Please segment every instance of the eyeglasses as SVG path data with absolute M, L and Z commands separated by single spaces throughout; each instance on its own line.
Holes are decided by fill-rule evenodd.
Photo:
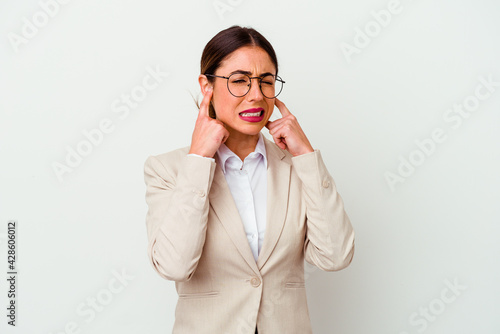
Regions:
M 205 74 L 206 76 L 213 77 L 222 78 L 227 80 L 227 87 L 229 91 L 233 96 L 238 97 L 243 97 L 250 91 L 251 87 L 251 79 L 259 79 L 259 86 L 262 93 L 264 97 L 271 99 L 277 97 L 281 92 L 283 88 L 283 84 L 286 82 L 281 79 L 281 77 L 270 74 L 260 77 L 251 77 L 245 74 L 241 73 L 234 73 L 228 77 L 215 75 L 211 74 Z

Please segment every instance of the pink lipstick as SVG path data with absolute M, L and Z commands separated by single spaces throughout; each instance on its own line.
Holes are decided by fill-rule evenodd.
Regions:
M 264 116 L 264 109 L 262 108 L 253 108 L 244 111 L 240 113 L 239 114 L 240 119 L 250 122 L 259 122 L 263 120 Z

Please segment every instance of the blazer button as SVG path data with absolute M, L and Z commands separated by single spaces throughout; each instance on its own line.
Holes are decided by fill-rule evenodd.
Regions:
M 251 284 L 253 287 L 257 287 L 259 286 L 261 282 L 259 278 L 257 277 L 253 277 L 251 280 Z
M 331 183 L 327 180 L 324 180 L 322 184 L 324 188 L 328 188 L 330 184 Z

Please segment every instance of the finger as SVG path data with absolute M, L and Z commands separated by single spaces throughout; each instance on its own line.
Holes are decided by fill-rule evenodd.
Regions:
M 277 136 L 274 136 L 272 137 L 277 146 L 284 150 L 287 148 L 285 140 L 285 138 Z
M 224 136 L 222 142 L 223 143 L 225 143 L 229 136 L 231 134 L 226 130 L 224 134 Z
M 291 114 L 291 113 L 282 101 L 277 98 L 275 98 L 275 104 L 279 110 L 282 115 L 283 116 L 287 116 Z
M 200 105 L 199 115 L 205 116 L 209 117 L 209 106 L 211 98 L 213 93 L 213 89 L 209 88 L 210 89 L 207 89 L 203 99 Z
M 274 121 L 268 121 L 265 126 L 270 130 L 284 122 L 287 119 L 281 118 Z
M 214 122 L 221 125 L 226 129 L 227 129 L 226 126 L 226 124 L 219 120 L 215 119 Z
M 269 132 L 272 136 L 285 137 L 288 133 L 288 128 L 287 130 L 284 126 L 284 124 L 278 124 L 277 126 L 269 130 Z

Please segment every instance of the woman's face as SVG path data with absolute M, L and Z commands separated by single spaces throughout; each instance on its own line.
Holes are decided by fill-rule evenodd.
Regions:
M 212 100 L 218 121 L 219 120 L 225 124 L 227 129 L 231 135 L 237 134 L 254 135 L 258 134 L 268 121 L 272 114 L 274 107 L 275 99 L 271 99 L 264 97 L 260 89 L 258 79 L 251 79 L 251 90 L 244 97 L 235 97 L 228 91 L 226 79 L 218 78 L 214 78 L 213 93 Z M 276 69 L 268 54 L 260 47 L 245 46 L 238 49 L 233 52 L 222 62 L 220 67 L 216 71 L 215 75 L 228 77 L 235 71 L 241 71 L 248 72 L 249 77 L 258 77 L 265 73 L 276 74 Z M 255 121 L 255 118 L 240 115 L 243 111 L 254 112 L 259 111 L 258 109 L 263 109 L 263 116 L 261 120 Z M 252 111 L 248 109 L 257 109 Z

